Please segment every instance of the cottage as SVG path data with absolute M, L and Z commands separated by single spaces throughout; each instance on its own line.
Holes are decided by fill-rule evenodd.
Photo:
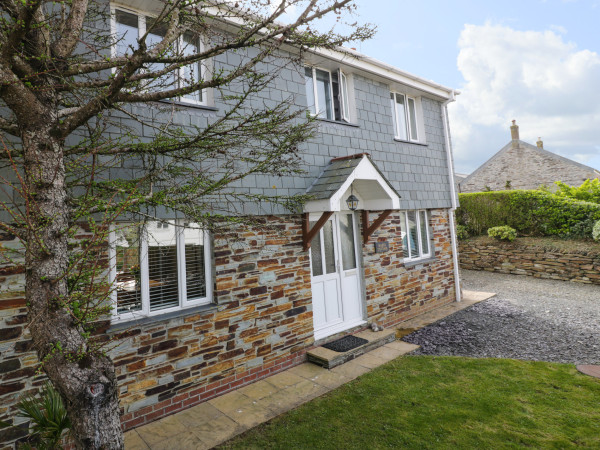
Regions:
M 202 402 L 305 361 L 307 349 L 375 323 L 387 327 L 460 298 L 453 212 L 456 200 L 446 105 L 454 99 L 456 92 L 349 49 L 337 52 L 311 52 L 296 70 L 284 70 L 265 92 L 275 100 L 294 92 L 298 104 L 319 118 L 318 133 L 301 148 L 303 174 L 276 178 L 253 175 L 242 180 L 238 188 L 272 194 L 305 193 L 310 197 L 300 212 L 274 208 L 247 212 L 258 216 L 261 226 L 245 226 L 211 234 L 176 216 L 140 225 L 119 222 L 111 234 L 108 256 L 113 292 L 113 315 L 104 333 L 119 340 L 111 355 L 116 365 L 124 429 L 129 429 Z M 26 326 L 21 268 L 3 267 L 0 324 L 0 419 L 14 416 L 19 393 L 40 384 Z M 195 97 L 181 99 L 173 119 L 204 124 L 220 114 L 224 106 L 218 92 L 206 91 Z M 114 27 L 142 28 L 142 12 L 114 5 Z M 1 442 L 10 443 L 20 436 L 12 431 L 10 435 L 0 432 Z M 4 247 L 15 245 L 13 237 L 0 234 Z
M 487 161 L 466 178 L 458 180 L 459 192 L 467 193 L 489 190 L 520 189 L 537 189 L 542 186 L 552 189 L 556 189 L 555 182 L 561 181 L 569 185 L 578 186 L 588 179 L 600 178 L 600 171 L 543 149 L 543 140 L 538 139 L 535 146 L 520 140 L 519 133 L 519 128 L 514 119 L 511 127 L 511 141 Z

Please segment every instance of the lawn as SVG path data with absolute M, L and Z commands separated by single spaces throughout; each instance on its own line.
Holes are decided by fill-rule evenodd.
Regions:
M 225 444 L 220 448 L 302 448 L 360 449 L 383 448 L 488 449 L 528 447 L 541 448 L 566 448 L 575 447 L 600 448 L 600 380 L 580 374 L 572 365 L 511 360 L 418 356 L 407 356 L 393 361 L 330 393 L 256 428 Z

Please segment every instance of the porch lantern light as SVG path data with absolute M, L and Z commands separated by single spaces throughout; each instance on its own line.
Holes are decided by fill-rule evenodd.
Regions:
M 346 202 L 348 207 L 351 211 L 355 211 L 358 207 L 358 203 L 359 201 L 357 197 L 353 195 L 353 187 L 351 184 L 351 194 L 346 200 Z

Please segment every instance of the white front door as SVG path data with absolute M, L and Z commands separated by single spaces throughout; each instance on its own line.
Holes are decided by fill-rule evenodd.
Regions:
M 363 317 L 361 279 L 358 263 L 358 258 L 356 233 L 357 229 L 354 215 L 349 212 L 343 212 L 332 215 L 311 242 L 311 262 L 313 305 L 313 315 L 316 340 L 345 330 L 364 323 Z M 316 222 L 311 216 L 310 228 L 314 226 Z

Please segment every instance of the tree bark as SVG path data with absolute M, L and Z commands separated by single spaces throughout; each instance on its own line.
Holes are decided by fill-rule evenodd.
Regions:
M 69 293 L 65 273 L 68 268 L 68 237 L 66 233 L 69 221 L 64 161 L 64 143 L 52 135 L 52 124 L 59 121 L 50 113 L 45 117 L 33 121 L 21 133 L 23 145 L 26 192 L 30 194 L 27 208 L 29 221 L 26 252 L 26 293 L 33 343 L 45 372 L 66 401 L 66 406 L 78 448 L 95 449 L 113 449 L 124 448 L 119 416 L 118 394 L 114 366 L 109 357 L 89 352 L 86 341 L 74 319 L 64 305 Z

